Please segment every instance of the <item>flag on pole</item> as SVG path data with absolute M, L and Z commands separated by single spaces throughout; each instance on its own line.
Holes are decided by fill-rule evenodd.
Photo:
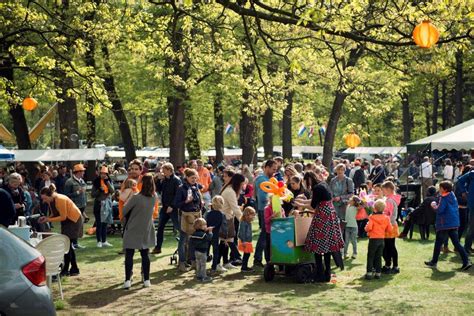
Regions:
M 314 127 L 311 127 L 308 132 L 308 138 L 312 138 L 314 134 Z
M 229 134 L 232 133 L 233 129 L 233 126 L 229 123 L 228 122 L 225 130 L 225 134 Z
M 322 135 L 325 135 L 326 129 L 324 125 L 320 127 L 320 131 Z
M 306 130 L 306 128 L 304 124 L 302 124 L 299 129 L 298 132 L 298 134 L 297 134 L 299 137 L 303 135 Z

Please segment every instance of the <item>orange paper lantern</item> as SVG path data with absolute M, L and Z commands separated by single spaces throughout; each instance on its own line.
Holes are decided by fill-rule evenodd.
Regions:
M 22 105 L 25 111 L 31 111 L 35 110 L 38 104 L 38 103 L 35 99 L 31 97 L 28 97 L 24 99 Z
M 350 132 L 352 133 L 346 135 L 344 139 L 347 146 L 351 148 L 354 148 L 360 145 L 361 141 L 359 136 L 353 132 Z
M 413 37 L 414 41 L 419 47 L 424 48 L 429 48 L 438 42 L 439 38 L 439 32 L 436 27 L 427 20 L 425 20 L 414 28 L 413 33 Z

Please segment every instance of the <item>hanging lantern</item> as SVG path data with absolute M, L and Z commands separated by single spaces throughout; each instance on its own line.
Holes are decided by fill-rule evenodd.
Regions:
M 35 110 L 38 104 L 38 102 L 33 98 L 28 96 L 23 100 L 22 105 L 25 111 L 31 111 Z
M 435 26 L 429 21 L 425 20 L 414 28 L 413 33 L 413 37 L 414 41 L 419 47 L 424 48 L 429 48 L 438 42 L 439 38 L 439 32 Z
M 348 133 L 350 134 L 345 135 L 344 139 L 347 146 L 353 149 L 354 148 L 360 145 L 361 141 L 359 136 L 354 132 Z

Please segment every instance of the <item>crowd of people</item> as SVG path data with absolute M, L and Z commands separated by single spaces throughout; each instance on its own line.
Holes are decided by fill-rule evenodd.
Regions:
M 353 160 L 335 160 L 329 171 L 318 160 L 311 163 L 285 163 L 281 156 L 264 162 L 257 168 L 206 164 L 198 159 L 176 169 L 170 162 L 158 162 L 153 171 L 149 163 L 136 159 L 125 165 L 103 165 L 98 168 L 89 196 L 84 176 L 86 169 L 82 164 L 75 164 L 69 173 L 65 165 L 53 167 L 39 166 L 34 180 L 29 178 L 25 167 L 18 162 L 15 170 L 1 170 L 0 179 L 3 187 L 0 191 L 0 224 L 7 226 L 15 223 L 19 217 L 38 213 L 42 216 L 34 224 L 36 230 L 49 230 L 54 223 L 60 223 L 62 233 L 71 239 L 70 251 L 65 257 L 62 274 L 73 276 L 79 274 L 74 250 L 83 247 L 78 242 L 84 231 L 83 224 L 90 220 L 86 210 L 89 197 L 93 199 L 94 227 L 98 248 L 113 246 L 106 239 L 111 226 L 118 225 L 123 233 L 122 253 L 125 254 L 125 289 L 131 288 L 134 251 L 139 250 L 142 260 L 142 277 L 145 288 L 150 286 L 150 252 L 158 254 L 162 252 L 165 226 L 171 220 L 174 230 L 179 231 L 178 252 L 178 269 L 183 273 L 195 268 L 197 279 L 204 282 L 211 281 L 213 275 L 239 267 L 245 273 L 270 263 L 271 223 L 275 216 L 270 195 L 261 188 L 261 184 L 273 178 L 287 186 L 288 197 L 282 203 L 281 217 L 302 216 L 302 212 L 310 212 L 313 216 L 304 247 L 305 251 L 313 253 L 315 260 L 314 282 L 329 282 L 331 278 L 331 263 L 332 257 L 340 268 L 344 266 L 343 259 L 356 259 L 358 255 L 357 240 L 369 236 L 366 279 L 381 278 L 382 273 L 399 274 L 400 270 L 396 240 L 413 234 L 413 225 L 420 225 L 421 239 L 429 239 L 430 226 L 435 226 L 436 236 L 432 259 L 424 263 L 429 267 L 436 267 L 440 251 L 449 252 L 448 237 L 463 260 L 462 271 L 472 267 L 469 260 L 474 234 L 474 161 L 456 166 L 448 159 L 437 191 L 433 181 L 436 176 L 429 158 L 425 157 L 419 172 L 424 200 L 416 209 L 408 209 L 403 205 L 401 193 L 397 186 L 399 174 L 398 163 L 376 159 L 370 162 L 360 158 Z M 126 174 L 126 180 L 119 184 L 112 181 L 111 174 Z M 253 243 L 252 226 L 255 219 L 259 228 L 255 249 Z M 368 205 L 363 196 L 372 196 L 373 205 Z M 206 262 L 211 262 L 210 277 L 206 270 Z M 253 252 L 253 266 L 248 262 Z M 399 227 L 403 222 L 404 228 L 400 235 Z M 459 241 L 465 235 L 464 247 Z

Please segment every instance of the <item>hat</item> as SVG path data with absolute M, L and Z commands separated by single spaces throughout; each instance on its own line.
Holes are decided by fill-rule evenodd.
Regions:
M 100 173 L 104 173 L 108 174 L 109 173 L 108 168 L 107 166 L 102 166 L 100 170 Z
M 84 164 L 77 164 L 75 165 L 74 165 L 73 169 L 73 173 L 84 171 L 87 169 L 82 165 Z

